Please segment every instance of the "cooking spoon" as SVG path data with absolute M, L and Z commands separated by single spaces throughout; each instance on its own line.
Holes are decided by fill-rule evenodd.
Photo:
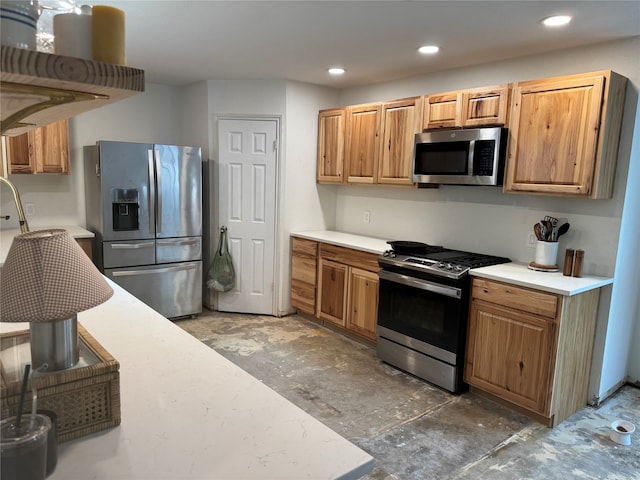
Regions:
M 541 225 L 540 223 L 536 223 L 533 227 L 533 229 L 537 239 L 541 241 L 543 240 L 542 234 Z
M 570 226 L 570 224 L 569 223 L 565 223 L 559 227 L 557 232 L 557 236 L 558 238 L 563 235 L 569 230 Z

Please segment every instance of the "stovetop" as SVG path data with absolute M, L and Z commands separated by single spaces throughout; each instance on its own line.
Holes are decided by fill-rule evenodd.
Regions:
M 390 266 L 425 272 L 453 279 L 459 279 L 469 274 L 469 269 L 512 262 L 509 258 L 448 249 L 441 247 L 430 246 L 419 254 L 399 254 L 390 249 L 378 258 L 381 267 Z

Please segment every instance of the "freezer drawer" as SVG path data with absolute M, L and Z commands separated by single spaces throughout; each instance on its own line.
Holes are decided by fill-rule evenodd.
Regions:
M 202 311 L 202 261 L 149 266 L 112 269 L 105 269 L 105 275 L 143 302 L 167 318 L 179 317 L 197 314 Z
M 156 239 L 156 263 L 164 263 L 179 262 L 201 260 L 202 256 L 202 246 L 201 237 L 184 237 L 180 238 Z
M 104 268 L 112 268 L 130 266 L 150 265 L 156 263 L 156 247 L 155 240 L 152 239 L 148 240 L 137 240 L 127 241 L 103 242 L 103 264 Z

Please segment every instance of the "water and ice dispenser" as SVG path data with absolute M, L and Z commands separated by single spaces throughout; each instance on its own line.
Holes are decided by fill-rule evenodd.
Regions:
M 139 230 L 139 195 L 137 189 L 114 189 L 113 193 L 112 207 L 113 231 L 118 231 Z

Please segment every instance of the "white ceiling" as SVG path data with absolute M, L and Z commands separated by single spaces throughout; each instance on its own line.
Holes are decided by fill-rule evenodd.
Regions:
M 207 79 L 285 79 L 343 88 L 380 82 L 447 69 L 596 43 L 640 35 L 640 0 L 632 1 L 374 1 L 241 1 L 107 0 L 85 1 L 77 3 L 112 5 L 125 11 L 127 60 L 128 65 L 146 70 L 147 81 L 170 85 L 183 85 Z M 540 25 L 541 18 L 556 14 L 568 14 L 574 17 L 568 27 L 552 29 Z M 419 55 L 415 49 L 423 44 L 437 44 L 442 48 L 439 54 L 427 57 Z M 344 66 L 348 73 L 338 78 L 329 76 L 325 69 L 336 65 Z

